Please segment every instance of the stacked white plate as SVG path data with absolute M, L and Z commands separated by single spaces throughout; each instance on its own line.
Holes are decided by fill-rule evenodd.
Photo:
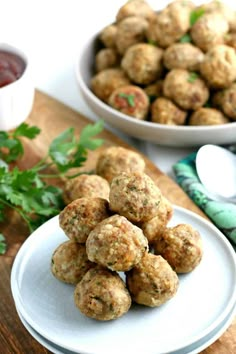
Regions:
M 11 280 L 12 293 L 19 316 L 23 324 L 32 336 L 40 343 L 54 353 L 118 354 L 122 352 L 126 354 L 159 354 L 163 353 L 182 354 L 198 353 L 218 339 L 231 323 L 236 313 L 236 260 L 235 251 L 222 233 L 210 223 L 196 214 L 179 207 L 174 207 L 174 215 L 169 226 L 187 222 L 199 231 L 203 240 L 204 255 L 200 265 L 191 273 L 179 276 L 180 282 L 178 291 L 174 298 L 158 308 L 151 308 L 133 305 L 127 314 L 117 320 L 105 322 L 96 321 L 86 317 L 75 307 L 73 298 L 74 286 L 64 284 L 52 276 L 50 269 L 51 256 L 56 247 L 67 239 L 58 223 L 58 217 L 54 217 L 39 228 L 25 241 L 17 255 L 12 269 Z

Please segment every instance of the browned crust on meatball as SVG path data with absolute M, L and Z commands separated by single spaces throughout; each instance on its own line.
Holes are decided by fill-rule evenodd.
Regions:
M 123 280 L 114 272 L 98 267 L 96 267 L 88 271 L 80 282 L 76 287 L 74 293 L 74 301 L 77 308 L 85 315 L 96 320 L 103 321 L 114 320 L 124 315 L 129 309 L 131 305 L 131 298 Z
M 109 68 L 113 68 L 118 66 L 120 62 L 120 57 L 114 48 L 104 48 L 100 50 L 99 50 L 96 55 L 95 58 L 95 66 L 96 72 L 100 72 L 101 71 Z
M 227 116 L 234 120 L 236 120 L 236 83 L 234 83 L 228 88 L 224 90 L 219 91 L 213 95 L 213 103 L 218 107 L 220 107 Z
M 189 125 L 218 125 L 222 124 L 229 123 L 229 119 L 225 116 L 224 116 L 222 112 L 216 109 L 212 108 L 207 108 L 203 107 L 205 108 L 200 108 L 194 112 L 192 114 L 189 119 Z
M 109 199 L 110 199 L 110 209 L 115 212 L 126 217 L 128 219 L 133 222 L 142 222 L 147 221 L 151 219 L 157 215 L 159 206 L 161 199 L 161 193 L 158 187 L 150 177 L 144 173 L 138 172 L 131 173 L 123 173 L 116 177 L 112 180 Z
M 120 21 L 125 18 L 132 16 L 138 16 L 146 18 L 148 20 L 150 20 L 155 14 L 154 10 L 153 10 L 147 2 L 143 0 L 133 0 L 131 1 L 127 1 L 118 11 L 116 18 L 117 21 Z
M 87 238 L 89 234 L 94 228 L 97 224 L 109 216 L 109 206 L 108 201 L 101 198 L 80 198 L 75 200 L 69 204 L 60 212 L 59 217 L 59 224 L 65 233 L 70 239 L 80 243 L 85 243 Z
M 139 43 L 133 45 L 127 49 L 121 61 L 121 66 L 128 76 L 132 82 L 139 84 L 147 85 L 155 81 L 161 77 L 163 70 L 162 57 L 163 53 L 162 49 L 147 43 Z
M 185 224 L 180 224 L 174 227 L 166 228 L 165 233 L 162 233 L 161 237 L 156 240 L 154 244 L 154 249 L 155 253 L 160 255 L 167 260 L 167 261 L 171 266 L 177 273 L 187 273 L 192 271 L 201 261 L 203 252 L 202 247 L 202 242 L 201 237 L 198 231 L 194 229 L 191 225 Z
M 91 267 L 96 265 L 89 261 L 87 255 L 85 245 L 79 244 L 76 242 L 70 240 L 65 242 L 64 242 L 57 247 L 53 253 L 51 261 L 51 269 L 52 273 L 57 279 L 66 283 L 73 284 L 77 284 Z
M 116 146 L 112 146 L 103 150 L 100 154 L 97 161 L 96 166 L 96 173 L 101 176 L 105 179 L 111 184 L 113 178 L 123 172 L 131 172 L 138 171 L 143 172 L 145 168 L 145 162 L 141 155 L 136 152 L 122 147 Z
M 164 80 L 163 90 L 165 96 L 173 100 L 177 105 L 186 110 L 195 110 L 203 106 L 207 101 L 209 97 L 209 90 L 206 84 L 202 78 L 198 74 L 182 69 L 173 69 L 169 71 Z
M 206 13 L 201 16 L 194 24 L 191 29 L 191 37 L 196 46 L 206 52 L 215 45 L 224 43 L 224 35 L 229 31 L 229 26 L 227 20 L 219 13 Z
M 97 175 L 92 175 L 82 174 L 72 179 L 67 179 L 64 185 L 63 192 L 63 198 L 65 203 L 68 204 L 72 202 L 73 200 L 84 197 L 89 198 L 102 198 L 108 200 L 109 198 L 110 186 L 106 179 L 102 177 Z
M 97 97 L 106 102 L 111 94 L 116 88 L 127 85 L 131 82 L 125 73 L 121 68 L 109 68 L 101 71 L 91 78 L 91 89 Z
M 147 238 L 150 244 L 151 244 L 162 235 L 168 223 L 172 217 L 173 213 L 173 207 L 169 200 L 162 196 L 157 215 L 155 217 L 148 221 L 141 224 L 140 226 L 143 231 L 144 234 Z
M 204 59 L 200 65 L 200 72 L 202 76 L 207 82 L 210 87 L 217 89 L 222 88 L 226 88 L 231 85 L 236 78 L 236 55 L 235 51 L 232 47 L 225 45 L 217 45 L 210 49 L 206 54 Z
M 190 27 L 190 23 L 189 18 L 190 18 L 191 6 L 188 6 L 187 2 L 181 1 L 173 1 L 166 7 L 161 11 L 156 14 L 150 21 L 148 30 L 146 35 L 148 40 L 154 42 L 159 46 L 163 48 L 166 48 L 172 44 L 177 41 L 187 32 Z
M 186 119 L 187 115 L 187 112 L 181 109 L 170 100 L 166 98 L 162 97 L 159 97 L 152 103 L 151 108 L 151 121 L 157 123 L 171 125 L 181 125 L 185 124 Z
M 148 242 L 141 229 L 129 222 L 125 217 L 118 215 L 114 215 L 99 223 L 90 233 L 86 242 L 86 247 L 88 258 L 92 261 L 108 268 L 114 271 L 125 271 L 130 269 L 138 263 L 148 249 Z
M 152 307 L 156 307 L 162 305 L 173 297 L 176 293 L 178 288 L 179 282 L 177 274 L 174 272 L 168 262 L 160 256 L 157 256 L 150 253 L 147 253 L 142 259 L 140 263 L 130 271 L 126 273 L 126 282 L 133 301 L 140 304 Z
M 117 27 L 115 24 L 111 24 L 107 26 L 100 32 L 99 37 L 99 38 L 104 45 L 105 47 L 110 48 L 116 48 L 116 41 Z
M 190 43 L 174 43 L 174 44 L 168 47 L 165 51 L 163 57 L 164 64 L 166 68 L 170 70 L 176 68 L 184 69 L 192 71 L 196 71 L 199 70 L 199 64 L 203 61 L 204 57 L 204 53 L 197 47 Z
M 133 17 L 127 17 L 117 24 L 116 46 L 117 50 L 120 55 L 124 55 L 124 54 L 129 47 L 137 43 L 144 42 L 145 40 L 145 32 L 148 26 L 148 22 L 144 19 L 146 18 L 135 16 L 131 16 Z

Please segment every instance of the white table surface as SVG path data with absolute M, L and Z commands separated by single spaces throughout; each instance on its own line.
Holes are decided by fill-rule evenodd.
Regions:
M 125 0 L 102 0 L 98 1 L 94 0 L 0 0 L 1 10 L 0 33 L 0 42 L 5 42 L 16 45 L 28 54 L 32 63 L 33 73 L 33 78 L 35 83 L 35 87 L 50 95 L 68 105 L 91 119 L 95 119 L 96 116 L 85 103 L 80 93 L 75 80 L 74 67 L 76 55 L 80 49 L 81 43 L 86 39 L 86 35 L 104 27 L 113 21 L 118 10 L 125 2 Z M 172 165 L 180 159 L 196 149 L 197 148 L 186 148 L 166 147 L 138 141 L 123 135 L 112 128 L 111 130 L 146 154 L 162 171 L 172 177 Z M 149 4 L 155 8 L 156 0 L 149 0 Z M 164 5 L 168 2 L 164 0 L 158 2 L 158 6 Z

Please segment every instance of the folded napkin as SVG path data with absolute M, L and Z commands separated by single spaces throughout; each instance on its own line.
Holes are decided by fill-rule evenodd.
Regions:
M 224 235 L 228 238 L 232 245 L 236 248 L 236 205 L 232 203 L 228 202 L 217 201 L 211 198 L 208 192 L 199 179 L 197 174 L 196 167 L 196 153 L 193 153 L 186 157 L 187 158 L 182 159 L 173 165 L 173 171 L 177 182 L 193 201 L 209 218 Z M 232 147 L 231 151 L 234 149 Z

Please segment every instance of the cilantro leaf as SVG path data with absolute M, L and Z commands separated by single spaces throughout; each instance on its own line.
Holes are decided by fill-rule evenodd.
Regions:
M 180 38 L 179 42 L 182 43 L 190 43 L 192 40 L 191 35 L 190 37 L 190 33 L 189 35 L 188 33 L 184 35 Z
M 194 83 L 199 76 L 196 72 L 191 72 L 189 75 L 188 79 L 186 80 L 190 83 Z
M 4 235 L 0 233 L 0 255 L 1 255 L 5 254 L 6 250 L 7 249 Z
M 127 101 L 129 105 L 129 106 L 134 107 L 135 105 L 135 100 L 134 102 L 135 95 L 133 94 L 120 93 L 119 96 L 125 98 Z
M 69 128 L 63 132 L 51 142 L 47 153 L 38 163 L 28 170 L 21 170 L 16 166 L 10 169 L 3 160 L 0 164 L 0 221 L 4 221 L 4 211 L 5 207 L 10 207 L 20 214 L 27 224 L 31 232 L 41 224 L 53 216 L 58 214 L 64 206 L 61 188 L 47 184 L 44 178 L 48 177 L 56 178 L 64 176 L 71 168 L 82 166 L 86 159 L 88 150 L 94 150 L 103 143 L 103 140 L 94 137 L 103 130 L 103 121 L 99 121 L 95 124 L 89 124 L 82 130 L 79 138 L 75 137 L 74 128 Z M 3 156 L 6 162 L 11 162 L 23 154 L 24 150 L 21 137 L 32 139 L 36 137 L 40 131 L 38 127 L 29 127 L 25 122 L 14 131 L 10 133 L 0 131 L 0 160 Z M 0 239 L 0 253 L 5 252 L 6 248 L 4 241 Z M 48 171 L 52 166 L 54 171 L 47 175 L 42 173 L 42 171 Z M 79 174 L 77 173 L 67 177 L 72 178 Z
M 34 139 L 40 132 L 40 129 L 38 127 L 34 126 L 29 126 L 28 124 L 24 123 L 21 124 L 21 125 L 17 127 L 13 133 L 13 136 L 16 137 L 22 136 L 26 137 L 30 139 Z
M 103 144 L 103 140 L 101 139 L 92 139 L 95 135 L 99 134 L 103 129 L 104 125 L 104 122 L 101 120 L 92 125 L 90 124 L 84 127 L 84 128 L 81 132 L 79 140 L 79 145 L 90 150 L 94 150 L 99 147 Z
M 40 131 L 40 129 L 34 126 L 30 127 L 25 123 L 23 123 L 12 133 L 7 133 L 3 131 L 0 132 L 0 158 L 1 158 L 8 163 L 14 161 L 19 157 L 22 156 L 24 151 L 22 143 L 19 137 L 26 137 L 30 139 L 32 139 L 36 137 Z
M 190 26 L 193 26 L 198 20 L 201 16 L 205 14 L 205 10 L 201 8 L 197 8 L 199 9 L 193 10 L 190 14 Z

